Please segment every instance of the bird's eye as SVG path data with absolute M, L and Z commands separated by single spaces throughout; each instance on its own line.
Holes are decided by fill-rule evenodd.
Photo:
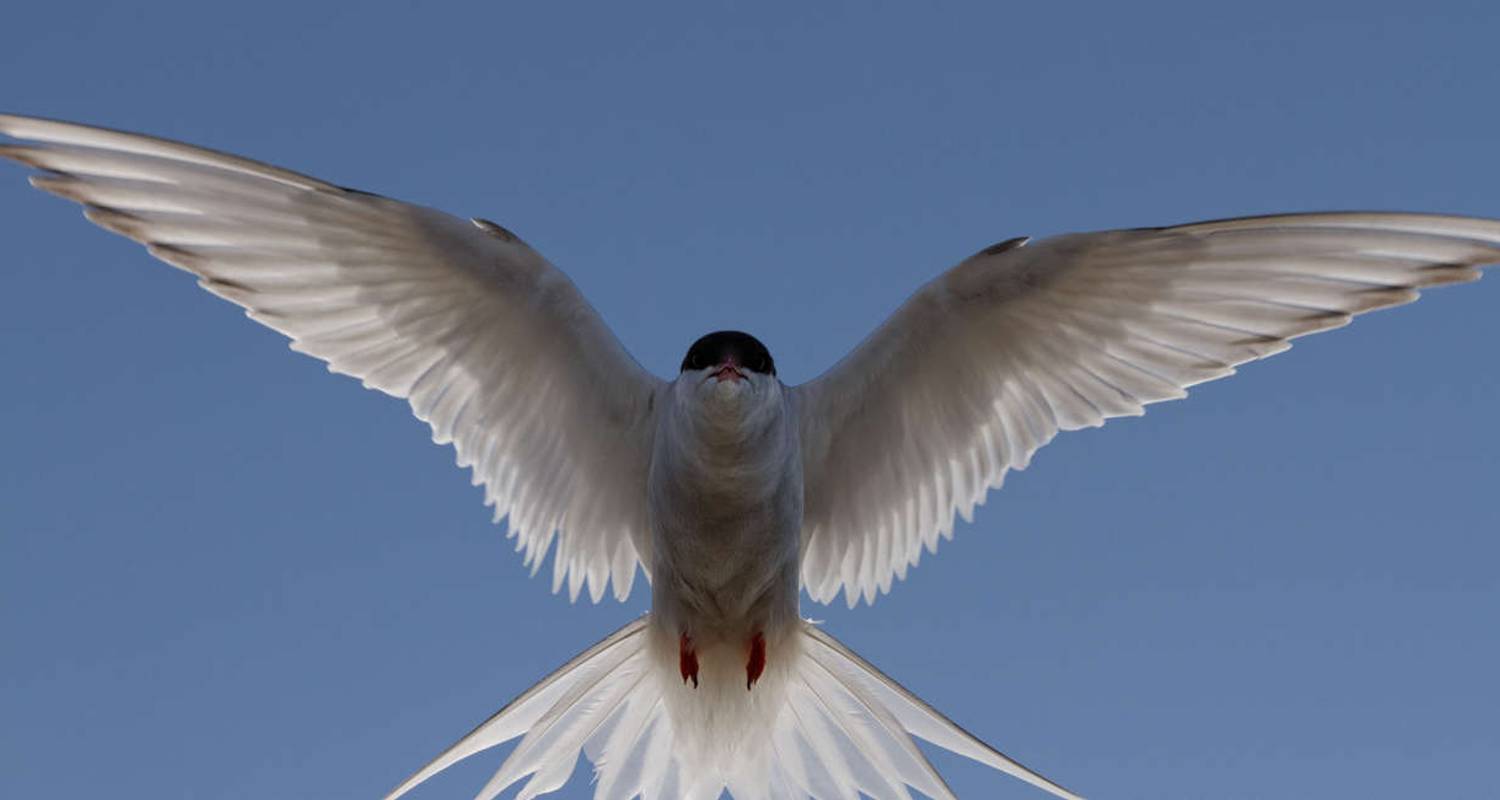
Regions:
M 774 364 L 768 352 L 763 349 L 758 349 L 750 359 L 750 367 L 759 374 L 774 375 Z

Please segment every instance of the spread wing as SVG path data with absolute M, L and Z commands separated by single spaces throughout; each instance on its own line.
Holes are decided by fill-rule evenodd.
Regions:
M 292 348 L 328 362 L 330 370 L 360 378 L 366 386 L 409 401 L 416 416 L 430 424 L 435 442 L 454 444 L 459 465 L 469 467 L 535 572 L 555 538 L 554 592 L 565 582 L 575 600 L 584 583 L 597 603 L 612 579 L 616 598 L 628 596 L 638 562 L 648 564 L 644 478 L 653 423 L 652 397 L 662 383 L 635 362 L 567 277 L 515 236 L 491 222 L 462 220 L 436 211 L 341 187 L 259 163 L 159 139 L 45 120 L 0 115 L 0 133 L 25 143 L 0 142 L 0 155 L 44 171 L 30 179 L 34 186 L 82 204 L 92 222 L 146 245 L 152 255 L 198 276 L 200 287 L 246 308 L 248 316 L 292 338 Z
M 1413 301 L 1419 288 L 1477 279 L 1479 266 L 1500 261 L 1500 221 L 1445 216 L 1377 213 L 1330 213 L 1233 219 L 1166 228 L 1065 235 L 1030 243 L 1018 239 L 984 250 L 925 285 L 847 357 L 819 378 L 794 389 L 803 433 L 805 498 L 803 583 L 814 599 L 829 603 L 842 589 L 850 606 L 884 591 L 942 537 L 951 537 L 955 513 L 969 519 L 975 505 L 1059 431 L 1096 426 L 1113 417 L 1141 414 L 1148 403 L 1183 397 L 1193 384 L 1229 375 L 1242 363 L 1285 351 L 1291 338 L 1344 325 L 1356 314 Z

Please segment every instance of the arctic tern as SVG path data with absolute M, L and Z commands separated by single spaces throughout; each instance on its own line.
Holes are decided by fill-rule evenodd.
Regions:
M 491 798 L 524 779 L 520 799 L 554 791 L 566 782 L 581 751 L 596 765 L 596 798 L 855 798 L 954 797 L 912 737 L 962 754 L 1066 799 L 1077 796 L 970 735 L 799 614 L 800 590 L 816 601 L 873 602 L 996 488 L 1059 431 L 1101 425 L 1285 349 L 1294 337 L 1341 326 L 1360 313 L 1413 301 L 1421 288 L 1478 279 L 1479 267 L 1500 261 L 1500 220 L 1420 214 L 1312 213 L 1008 240 L 979 252 L 922 287 L 847 357 L 808 384 L 783 385 L 770 352 L 750 334 L 719 330 L 691 344 L 673 381 L 652 376 L 633 359 L 567 277 L 508 229 L 483 219 L 466 220 L 234 156 L 156 138 L 43 119 L 0 115 L 0 155 L 37 169 L 32 185 L 81 204 L 89 221 L 144 244 L 153 256 L 196 275 L 201 286 L 293 340 L 290 346 L 409 404 L 439 443 L 451 443 L 534 571 L 553 552 L 553 589 L 626 599 L 639 566 L 651 581 L 652 609 L 543 679 L 395 789 L 392 800 L 461 759 L 515 738 L 521 739 L 478 797 Z

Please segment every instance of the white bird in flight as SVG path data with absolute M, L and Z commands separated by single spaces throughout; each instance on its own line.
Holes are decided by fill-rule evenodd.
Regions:
M 151 137 L 34 118 L 0 115 L 0 155 L 38 169 L 33 186 L 82 204 L 89 221 L 146 245 L 152 256 L 197 275 L 200 285 L 292 339 L 290 346 L 409 404 L 439 443 L 452 443 L 534 572 L 553 549 L 553 589 L 626 599 L 639 566 L 652 582 L 652 609 L 547 676 L 395 789 L 392 800 L 461 759 L 510 740 L 521 739 L 478 797 L 489 799 L 521 780 L 520 799 L 563 786 L 582 751 L 596 766 L 595 798 L 827 798 L 954 797 L 913 736 L 1013 775 L 1063 799 L 1078 796 L 986 745 L 799 615 L 799 589 L 818 601 L 873 602 L 985 498 L 1059 431 L 1097 426 L 1288 348 L 1291 338 L 1344 325 L 1356 314 L 1413 301 L 1421 288 L 1478 279 L 1482 265 L 1500 262 L 1500 220 L 1419 214 L 1325 213 L 1241 218 L 1168 227 L 1012 239 L 985 249 L 924 285 L 853 351 L 821 376 L 797 387 L 782 384 L 767 349 L 749 334 L 721 330 L 692 344 L 675 379 L 663 381 L 637 364 L 567 277 L 506 228 L 482 219 L 467 220 L 233 156 Z

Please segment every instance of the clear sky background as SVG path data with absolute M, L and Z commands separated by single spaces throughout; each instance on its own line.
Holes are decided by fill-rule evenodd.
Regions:
M 223 10 L 189 3 L 15 4 L 0 35 L 0 108 L 167 135 L 288 166 L 329 180 L 504 223 L 568 271 L 643 364 L 668 376 L 696 335 L 731 326 L 768 343 L 788 383 L 808 380 L 841 356 L 923 281 L 981 247 L 1008 237 L 1293 210 L 1398 209 L 1500 216 L 1500 5 L 1443 3 L 1168 5 L 783 3 L 360 5 L 338 13 L 303 3 L 261 2 Z M 648 607 L 643 582 L 627 604 L 571 605 L 525 572 L 464 474 L 401 404 L 334 375 L 133 245 L 85 224 L 74 207 L 26 188 L 22 168 L 0 167 L 0 747 L 0 796 L 11 798 L 375 798 L 560 662 Z M 1493 277 L 1369 317 L 1138 418 L 1059 438 L 875 608 L 803 607 L 859 652 L 1001 749 L 1092 798 L 1500 797 L 1500 516 L 1495 497 L 1500 468 L 1500 281 Z M 955 757 L 935 757 L 963 798 L 1037 798 L 1036 790 Z M 436 778 L 413 798 L 470 797 L 502 759 L 494 751 Z M 586 766 L 561 798 L 589 797 Z

